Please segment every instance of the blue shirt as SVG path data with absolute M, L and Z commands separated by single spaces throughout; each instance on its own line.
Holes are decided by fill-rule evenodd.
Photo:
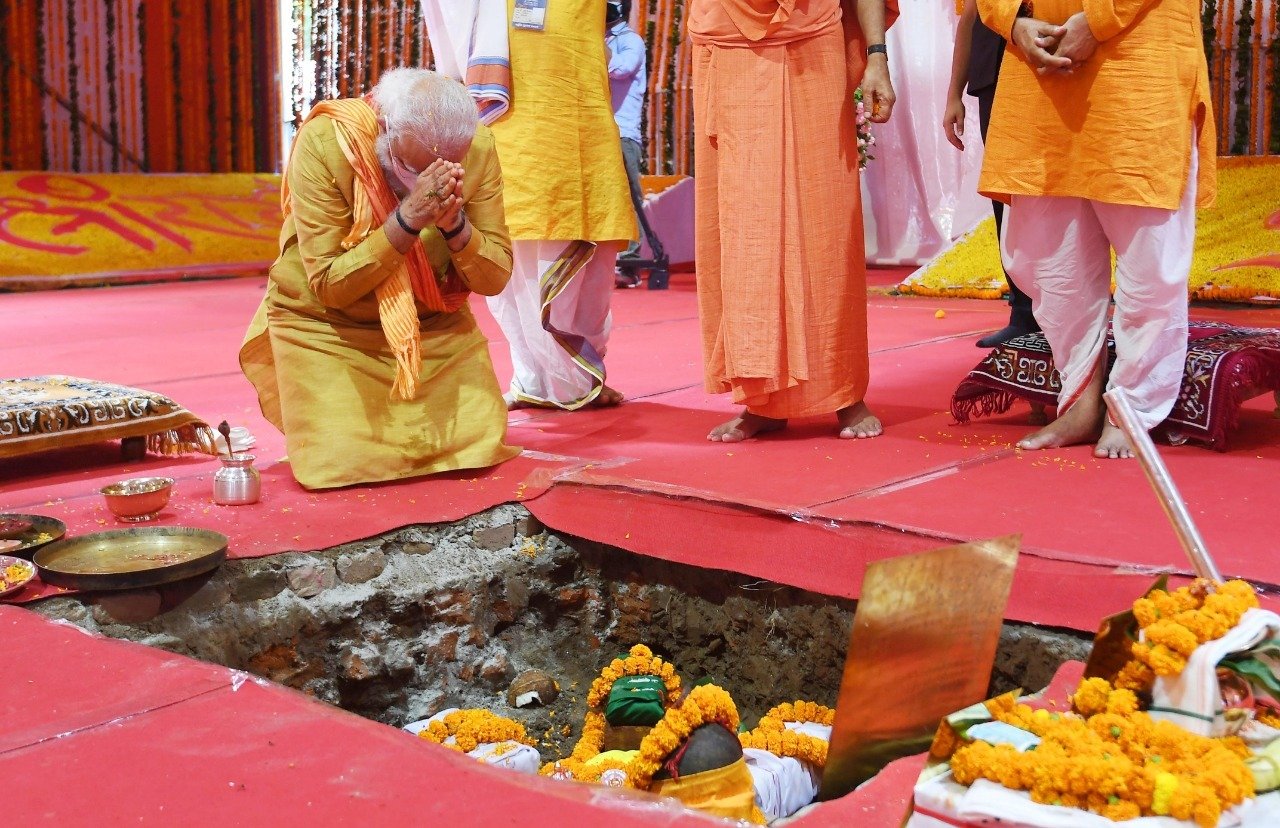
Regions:
M 646 86 L 646 45 L 644 40 L 623 21 L 619 21 L 606 34 L 606 43 L 610 51 L 609 72 L 613 112 L 621 138 L 641 143 L 641 119 Z

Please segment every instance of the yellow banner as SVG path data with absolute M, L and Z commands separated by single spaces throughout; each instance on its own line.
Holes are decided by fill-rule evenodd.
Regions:
M 0 177 L 0 289 L 24 289 L 158 280 L 189 277 L 262 274 L 275 258 L 280 227 L 279 176 L 262 174 L 164 175 L 1 172 Z

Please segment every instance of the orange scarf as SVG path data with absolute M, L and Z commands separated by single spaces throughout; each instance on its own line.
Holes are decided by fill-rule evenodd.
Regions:
M 421 368 L 420 331 L 415 298 L 433 312 L 454 312 L 466 301 L 468 291 L 455 277 L 442 284 L 438 283 L 422 245 L 415 243 L 410 248 L 401 265 L 375 289 L 382 329 L 397 362 L 397 370 L 391 393 L 409 401 L 415 397 Z M 364 98 L 322 101 L 313 107 L 303 124 L 320 115 L 328 116 L 334 123 L 338 144 L 355 174 L 352 206 L 353 226 L 341 243 L 345 251 L 353 248 L 384 223 L 399 203 L 384 177 L 375 149 L 378 132 L 377 114 L 371 102 Z M 282 211 L 286 218 L 292 211 L 287 164 L 281 190 Z

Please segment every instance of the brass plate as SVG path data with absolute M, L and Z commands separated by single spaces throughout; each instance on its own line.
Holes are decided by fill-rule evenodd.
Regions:
M 25 520 L 31 522 L 33 528 L 14 539 L 21 541 L 21 545 L 5 551 L 5 553 L 17 557 L 30 559 L 35 551 L 64 537 L 66 533 L 66 525 L 62 521 L 46 516 L 27 514 L 6 513 L 0 514 L 0 518 L 13 518 Z
M 42 580 L 50 584 L 84 590 L 110 590 L 162 585 L 204 573 L 215 568 L 226 558 L 227 536 L 208 530 L 178 527 L 146 527 L 101 532 L 57 542 L 42 549 L 33 558 Z
M 855 614 L 819 798 L 826 801 L 850 792 L 895 759 L 928 750 L 941 718 L 985 699 L 1020 545 L 1020 536 L 1008 536 L 873 562 L 867 568 Z

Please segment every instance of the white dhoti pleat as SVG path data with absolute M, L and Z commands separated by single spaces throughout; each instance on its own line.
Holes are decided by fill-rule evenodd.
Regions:
M 1117 356 L 1107 386 L 1124 390 L 1145 429 L 1154 428 L 1170 413 L 1180 391 L 1187 351 L 1187 286 L 1194 248 L 1197 156 L 1193 145 L 1188 181 L 1178 210 L 1108 203 L 1072 197 L 1013 195 L 1001 247 L 1006 269 L 1018 286 L 1032 298 L 1034 316 L 1045 333 L 1062 381 L 1058 410 L 1060 416 L 1076 402 L 1099 366 L 1104 347 L 1111 296 L 1111 249 L 1116 255 L 1113 331 Z
M 573 409 L 592 401 L 599 394 L 604 375 L 603 362 L 611 326 L 610 302 L 614 286 L 614 263 L 622 242 L 599 242 L 589 260 L 566 282 L 546 286 L 543 277 L 576 242 L 513 240 L 512 245 L 513 267 L 511 279 L 502 293 L 488 299 L 488 305 L 510 346 L 514 373 L 508 399 Z M 557 291 L 550 300 L 548 321 L 544 326 L 543 305 L 549 287 Z

